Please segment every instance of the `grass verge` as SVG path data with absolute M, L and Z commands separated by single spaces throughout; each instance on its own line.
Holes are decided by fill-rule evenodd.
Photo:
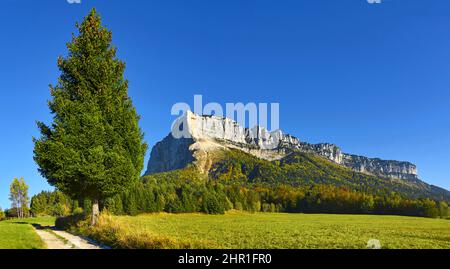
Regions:
M 46 247 L 44 243 L 41 239 L 36 233 L 32 225 L 33 223 L 42 224 L 49 224 L 54 223 L 54 218 L 32 218 L 28 219 L 16 219 L 4 221 L 0 221 L 0 249 L 41 249 Z

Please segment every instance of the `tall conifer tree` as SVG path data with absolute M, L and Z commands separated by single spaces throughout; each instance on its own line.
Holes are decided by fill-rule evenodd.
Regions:
M 99 201 L 121 192 L 138 179 L 143 168 L 144 157 L 147 147 L 143 139 L 143 134 L 138 125 L 139 117 L 128 95 L 128 82 L 124 77 L 125 64 L 116 57 L 116 48 L 111 45 L 112 32 L 102 26 L 100 17 L 94 8 L 81 24 L 76 25 L 79 31 L 79 35 L 73 35 L 72 41 L 67 44 L 68 52 L 67 57 L 59 57 L 58 64 L 61 74 L 56 86 L 50 86 L 52 99 L 48 104 L 54 118 L 51 126 L 38 122 L 41 135 L 40 139 L 35 139 L 34 158 L 38 165 L 40 173 L 47 179 L 49 183 L 74 199 L 85 198 L 92 200 L 92 224 L 95 224 L 99 210 Z

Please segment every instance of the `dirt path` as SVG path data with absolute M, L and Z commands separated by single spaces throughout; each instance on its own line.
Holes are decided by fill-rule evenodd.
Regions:
M 36 233 L 39 235 L 46 245 L 48 250 L 49 249 L 74 249 L 73 245 L 69 243 L 62 240 L 50 232 L 42 229 L 35 229 Z
M 95 243 L 81 237 L 71 234 L 67 232 L 63 231 L 54 230 L 54 233 L 68 241 L 78 249 L 101 249 L 105 248 Z
M 54 229 L 54 227 L 46 227 L 44 228 L 35 226 L 35 232 L 39 235 L 46 245 L 48 249 L 102 249 L 106 248 L 95 243 L 81 237 L 71 234 L 67 232 Z

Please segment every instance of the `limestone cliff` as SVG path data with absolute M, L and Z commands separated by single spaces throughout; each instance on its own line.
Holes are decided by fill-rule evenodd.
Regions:
M 294 150 L 315 154 L 335 163 L 352 169 L 355 171 L 385 177 L 397 178 L 414 181 L 418 180 L 416 165 L 408 162 L 390 161 L 343 153 L 338 146 L 326 143 L 320 144 L 311 144 L 304 142 L 293 136 L 286 134 L 279 130 L 270 132 L 260 126 L 250 129 L 242 127 L 236 122 L 230 119 L 213 116 L 201 116 L 188 112 L 178 119 L 171 133 L 163 140 L 153 147 L 146 174 L 150 174 L 183 168 L 191 163 L 196 164 L 201 171 L 207 172 L 209 167 L 211 154 L 218 149 L 226 150 L 230 148 L 239 149 L 263 159 L 270 160 L 281 159 Z

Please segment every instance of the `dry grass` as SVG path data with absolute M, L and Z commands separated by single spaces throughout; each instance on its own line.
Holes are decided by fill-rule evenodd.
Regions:
M 91 228 L 88 221 L 78 223 L 77 227 L 73 228 L 74 232 L 80 233 L 113 248 L 130 249 L 182 249 L 203 248 L 207 247 L 197 242 L 189 242 L 163 235 L 157 234 L 148 230 L 139 230 L 123 224 L 121 221 L 107 213 L 103 213 L 99 218 L 97 225 Z

